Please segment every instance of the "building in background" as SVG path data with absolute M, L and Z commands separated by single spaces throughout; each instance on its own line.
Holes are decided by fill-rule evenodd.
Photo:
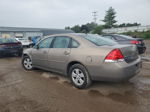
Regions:
M 11 38 L 9 37 L 17 38 L 21 38 L 36 37 L 42 37 L 48 35 L 63 33 L 73 33 L 73 32 L 72 30 L 58 29 L 41 28 L 31 28 L 15 27 L 0 27 L 0 39 L 1 37 L 6 38 Z
M 101 32 L 108 34 L 119 33 L 132 32 L 138 31 L 139 32 L 144 32 L 142 31 L 146 32 L 144 31 L 150 31 L 150 25 L 148 26 L 138 26 L 128 27 L 116 28 L 106 29 L 105 29 Z

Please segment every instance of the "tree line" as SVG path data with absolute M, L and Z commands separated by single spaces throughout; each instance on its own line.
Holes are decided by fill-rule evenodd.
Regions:
M 103 29 L 112 28 L 127 27 L 136 26 L 140 26 L 141 24 L 136 22 L 134 23 L 123 23 L 118 25 L 116 20 L 116 12 L 114 8 L 110 7 L 106 12 L 104 19 L 102 20 L 104 23 L 104 25 L 100 25 L 96 23 L 93 22 L 81 25 L 76 25 L 72 27 L 65 27 L 65 29 L 70 29 L 77 33 L 92 33 L 101 34 Z

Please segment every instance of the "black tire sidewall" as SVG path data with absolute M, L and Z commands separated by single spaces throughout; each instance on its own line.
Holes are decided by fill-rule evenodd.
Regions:
M 84 89 L 90 86 L 91 84 L 91 80 L 87 70 L 86 69 L 83 65 L 79 64 L 74 64 L 76 65 L 72 65 L 69 70 L 69 74 L 71 82 L 75 87 L 80 89 Z M 73 80 L 72 79 L 72 71 L 75 69 L 79 69 L 83 72 L 85 80 L 83 84 L 80 86 L 75 84 Z

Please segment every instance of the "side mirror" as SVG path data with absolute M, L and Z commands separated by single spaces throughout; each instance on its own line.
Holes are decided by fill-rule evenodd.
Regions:
M 40 46 L 36 45 L 36 49 L 39 49 L 39 47 Z

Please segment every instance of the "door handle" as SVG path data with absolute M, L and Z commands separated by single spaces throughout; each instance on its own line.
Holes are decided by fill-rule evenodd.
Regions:
M 43 51 L 44 55 L 45 54 L 49 53 L 47 51 Z
M 69 55 L 71 53 L 69 51 L 65 51 L 64 53 L 65 55 Z

